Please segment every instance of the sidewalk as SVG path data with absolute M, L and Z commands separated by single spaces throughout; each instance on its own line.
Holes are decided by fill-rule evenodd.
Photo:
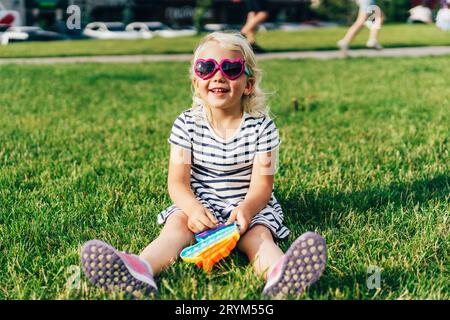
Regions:
M 111 56 L 91 56 L 69 57 L 30 58 L 0 58 L 0 64 L 48 64 L 71 63 L 135 63 L 161 61 L 188 61 L 192 58 L 192 54 L 168 54 L 166 55 L 133 55 Z M 367 49 L 349 50 L 347 56 L 352 58 L 361 57 L 366 57 L 370 58 L 377 57 L 418 57 L 431 56 L 450 55 L 450 46 L 444 47 L 420 47 L 398 48 L 389 48 L 379 51 Z M 318 59 L 322 60 L 335 59 L 341 59 L 346 57 L 340 51 L 336 50 L 331 50 L 327 51 L 310 51 L 288 52 L 271 53 L 257 54 L 258 60 L 279 59 Z

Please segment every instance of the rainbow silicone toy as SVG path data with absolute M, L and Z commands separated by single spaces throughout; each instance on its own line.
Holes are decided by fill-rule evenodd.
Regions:
M 204 272 L 210 272 L 214 265 L 216 263 L 229 255 L 236 245 L 240 237 L 239 230 L 236 223 L 234 223 L 229 225 L 221 224 L 216 228 L 212 229 L 196 234 L 195 237 L 197 243 L 182 250 L 180 256 L 185 262 L 194 263 L 198 266 L 203 268 Z

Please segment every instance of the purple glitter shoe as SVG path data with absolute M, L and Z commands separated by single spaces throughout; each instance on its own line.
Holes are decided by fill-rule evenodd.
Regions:
M 293 295 L 299 295 L 309 286 L 318 280 L 325 269 L 327 253 L 325 240 L 318 234 L 311 232 L 307 232 L 302 235 L 292 244 L 283 257 L 276 265 L 269 275 L 263 294 L 270 297 L 275 298 L 281 297 L 288 294 Z
M 152 274 L 150 266 L 142 259 L 135 255 L 117 251 L 115 248 L 99 240 L 90 240 L 84 244 L 81 250 L 81 262 L 84 273 L 91 283 L 101 288 L 113 291 L 122 291 L 137 297 L 144 295 L 157 294 L 157 287 Z

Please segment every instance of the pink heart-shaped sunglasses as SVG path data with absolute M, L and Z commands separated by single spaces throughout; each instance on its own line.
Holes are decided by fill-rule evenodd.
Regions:
M 232 60 L 233 59 L 223 59 L 219 64 L 216 60 L 209 58 L 211 59 L 199 59 L 195 61 L 194 66 L 194 71 L 197 76 L 202 79 L 206 80 L 214 76 L 214 75 L 219 69 L 223 76 L 228 79 L 231 80 L 237 79 L 239 77 L 245 72 L 247 76 L 251 75 L 245 63 L 244 59 L 240 58 Z

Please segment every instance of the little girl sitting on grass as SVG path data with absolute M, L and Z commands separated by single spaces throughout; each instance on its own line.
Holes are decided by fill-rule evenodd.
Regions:
M 94 284 L 105 289 L 125 291 L 138 296 L 140 292 L 157 294 L 157 286 L 153 278 L 176 259 L 182 250 L 194 241 L 194 234 L 216 226 L 220 223 L 238 223 L 241 235 L 237 248 L 246 254 L 255 272 L 267 280 L 262 294 L 271 297 L 279 297 L 288 294 L 299 294 L 321 276 L 326 264 L 326 243 L 317 233 L 308 232 L 299 237 L 284 254 L 274 241 L 288 237 L 289 231 L 283 224 L 283 212 L 273 193 L 273 184 L 277 154 L 280 143 L 277 128 L 269 116 L 264 92 L 260 89 L 261 71 L 257 66 L 255 56 L 248 42 L 241 35 L 232 33 L 213 33 L 203 38 L 194 54 L 191 67 L 191 75 L 194 92 L 192 107 L 181 113 L 174 122 L 169 140 L 171 146 L 168 179 L 168 190 L 174 204 L 158 215 L 158 223 L 164 225 L 159 236 L 147 246 L 139 256 L 122 252 L 99 240 L 88 241 L 81 250 L 81 263 L 86 276 Z

